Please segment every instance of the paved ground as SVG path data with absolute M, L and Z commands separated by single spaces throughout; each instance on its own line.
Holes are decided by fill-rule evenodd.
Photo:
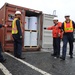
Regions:
M 0 69 L 0 75 L 4 75 L 2 71 Z
M 13 58 L 12 58 L 7 55 L 3 55 L 7 58 L 7 62 L 3 64 L 5 65 L 4 66 L 13 74 L 11 75 L 43 75 L 38 72 L 34 70 L 29 67 L 18 61 Z M 27 58 L 26 57 L 26 59 L 27 59 Z
M 51 56 L 51 52 L 23 52 L 23 56 L 24 56 L 27 58 L 21 62 L 18 60 L 6 54 L 3 54 L 6 59 L 7 57 L 7 61 L 8 62 L 4 63 L 3 64 L 9 72 L 13 75 L 75 75 L 75 55 L 73 59 L 70 59 L 68 55 L 65 61 L 60 61 L 60 59 L 56 59 Z M 31 67 L 23 63 L 24 61 L 25 62 L 26 62 L 32 65 L 32 66 L 32 67 Z M 0 75 L 4 75 L 2 71 L 1 70 L 0 68 Z M 47 73 L 42 74 L 42 72 L 41 71 L 43 71 Z M 35 69 L 38 68 L 38 69 L 42 69 L 41 70 L 40 72 L 39 70 Z M 33 68 L 33 66 L 34 66 L 35 67 L 37 68 L 35 68 Z M 7 75 L 11 75 L 9 74 L 4 74 Z
M 66 61 L 60 61 L 60 59 L 55 59 L 52 57 L 51 56 L 49 52 L 47 53 L 48 52 L 44 53 L 32 53 L 32 55 L 28 54 L 25 56 L 27 56 L 26 59 L 27 57 L 26 61 L 35 66 L 53 75 L 75 75 L 75 71 L 74 73 L 75 67 L 75 58 L 73 59 L 69 59 L 71 58 L 67 57 Z M 33 61 L 32 59 L 33 57 Z M 31 59 L 31 57 L 32 57 L 32 58 Z M 28 60 L 28 58 L 29 58 L 29 59 Z M 38 58 L 39 58 L 39 59 L 38 60 Z M 35 62 L 34 63 L 34 61 L 35 61 Z

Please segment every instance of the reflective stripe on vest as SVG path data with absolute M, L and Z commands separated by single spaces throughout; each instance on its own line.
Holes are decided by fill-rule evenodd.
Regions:
M 73 25 L 71 20 L 70 22 L 70 26 L 68 27 L 66 22 L 64 22 L 64 31 L 67 32 L 73 32 Z
M 12 23 L 12 34 L 17 34 L 18 32 L 17 28 L 16 23 L 17 18 L 15 18 Z

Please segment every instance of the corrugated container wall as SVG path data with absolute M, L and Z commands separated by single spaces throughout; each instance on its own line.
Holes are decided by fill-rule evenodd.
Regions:
M 15 15 L 15 11 L 17 10 L 21 11 L 22 15 L 21 22 L 22 20 L 23 32 L 23 51 L 34 51 L 32 50 L 36 51 L 34 50 L 39 50 L 41 45 L 40 43 L 42 42 L 40 42 L 42 39 L 42 12 L 41 11 L 37 11 L 32 9 L 22 7 L 13 5 L 11 4 L 5 3 L 5 4 L 0 10 L 0 22 L 1 24 L 5 24 L 10 25 L 6 28 L 1 28 L 0 31 L 0 41 L 2 42 L 2 46 L 4 51 L 13 51 L 13 40 L 11 32 L 12 25 L 11 27 L 12 21 L 13 20 Z M 25 17 L 29 17 L 28 18 L 32 17 L 36 17 L 37 19 L 37 21 L 36 26 L 37 24 L 36 28 L 37 26 L 36 30 L 34 29 L 35 30 L 31 29 L 28 29 L 28 26 L 25 30 L 26 25 L 25 27 L 26 24 L 25 19 Z M 28 45 L 28 46 L 24 44 L 26 44 L 25 41 L 26 37 L 25 39 L 25 32 L 29 32 L 32 38 L 30 38 L 31 42 L 29 42 L 33 45 Z M 36 35 L 35 40 L 31 39 Z M 36 43 L 31 43 L 34 42 Z M 34 33 L 36 34 L 33 34 Z
M 46 27 L 46 28 L 53 25 L 53 21 L 54 15 L 44 14 L 43 17 L 43 24 L 42 29 L 43 27 L 42 32 L 43 30 L 42 35 L 42 48 L 52 48 L 53 41 L 52 43 L 53 40 L 52 37 L 52 30 L 45 30 L 44 27 Z

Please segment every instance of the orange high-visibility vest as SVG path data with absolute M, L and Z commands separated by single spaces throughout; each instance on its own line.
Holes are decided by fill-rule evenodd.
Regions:
M 18 32 L 16 22 L 17 19 L 18 21 L 18 18 L 15 18 L 12 23 L 12 34 L 17 34 Z M 20 22 L 21 27 L 22 29 L 22 26 Z
M 67 32 L 73 32 L 74 28 L 73 30 L 73 25 L 71 19 L 69 24 L 68 25 L 65 21 L 64 24 L 64 31 Z

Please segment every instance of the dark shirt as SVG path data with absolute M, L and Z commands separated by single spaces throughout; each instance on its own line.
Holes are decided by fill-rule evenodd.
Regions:
M 63 32 L 64 30 L 64 22 L 62 23 L 62 27 L 61 28 Z M 72 22 L 74 30 L 75 28 L 75 24 L 73 20 Z M 73 34 L 73 32 L 69 32 L 69 33 L 68 32 L 66 33 L 64 32 L 64 34 L 67 34 L 71 33 Z
M 22 36 L 22 33 L 20 24 L 20 20 L 16 20 L 16 22 L 18 33 L 19 36 Z
M 0 26 L 1 29 L 3 27 L 1 23 Z

